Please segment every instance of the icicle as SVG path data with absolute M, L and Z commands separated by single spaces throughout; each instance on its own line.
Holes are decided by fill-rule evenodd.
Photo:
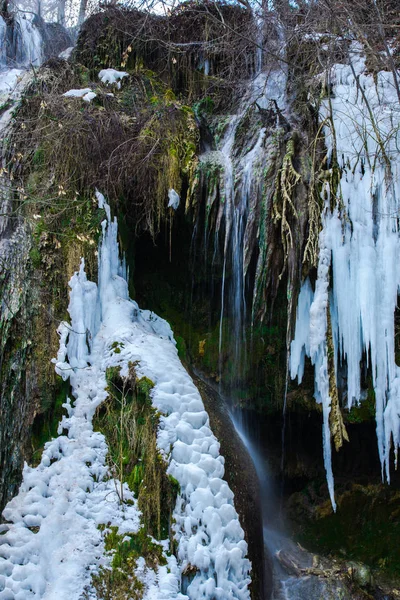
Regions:
M 43 60 L 43 53 L 42 48 L 43 42 L 39 30 L 32 24 L 31 15 L 23 13 L 22 11 L 18 10 L 14 17 L 14 22 L 16 45 L 15 51 L 16 55 L 16 63 L 21 66 L 40 66 Z
M 326 271 L 322 272 L 325 249 L 331 253 L 332 285 L 329 302 L 336 366 L 339 361 L 347 366 L 347 405 L 349 409 L 362 400 L 360 364 L 365 355 L 371 370 L 376 403 L 376 431 L 383 476 L 390 482 L 389 460 L 392 443 L 397 457 L 400 423 L 400 370 L 395 361 L 395 343 L 394 316 L 400 284 L 400 242 L 398 224 L 400 189 L 400 160 L 398 149 L 400 138 L 400 117 L 392 72 L 379 72 L 375 78 L 365 74 L 365 60 L 360 44 L 353 43 L 350 50 L 351 65 L 337 64 L 331 70 L 333 93 L 329 100 L 322 103 L 321 121 L 326 120 L 325 138 L 329 156 L 335 151 L 342 170 L 338 193 L 341 204 L 324 218 L 322 235 L 329 244 L 321 246 L 320 265 L 315 296 L 308 317 L 302 293 L 299 298 L 295 339 L 292 344 L 291 375 L 302 379 L 302 351 L 306 351 L 308 320 L 310 325 L 310 355 L 315 365 L 315 382 L 324 406 L 324 444 L 325 464 L 328 460 L 328 414 L 329 404 L 320 387 L 326 390 L 324 358 L 327 351 L 323 347 L 327 332 L 325 322 L 318 316 L 328 304 Z
M 314 295 L 309 278 L 307 278 L 301 288 L 298 300 L 294 340 L 291 342 L 290 359 L 290 374 L 292 379 L 297 377 L 299 385 L 303 380 L 305 356 L 310 356 L 310 309 Z
M 7 29 L 7 25 L 3 18 L 0 15 L 0 69 L 5 67 L 6 65 L 6 45 Z

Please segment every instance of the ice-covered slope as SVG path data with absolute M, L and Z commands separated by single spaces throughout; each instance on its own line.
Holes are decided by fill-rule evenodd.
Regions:
M 324 405 L 324 454 L 331 499 L 334 507 L 333 482 L 330 453 L 329 415 L 331 406 L 327 360 L 327 317 L 330 310 L 336 369 L 339 364 L 347 364 L 347 383 L 344 392 L 348 407 L 361 402 L 366 393 L 361 388 L 360 363 L 365 355 L 371 370 L 375 392 L 378 447 L 383 469 L 390 481 L 389 454 L 393 443 L 396 457 L 400 439 L 400 370 L 395 361 L 395 339 L 394 318 L 400 282 L 400 243 L 398 218 L 400 206 L 400 108 L 392 73 L 383 71 L 374 76 L 367 74 L 361 46 L 353 42 L 350 52 L 350 64 L 335 64 L 331 71 L 332 97 L 323 103 L 320 113 L 324 128 L 329 161 L 336 157 L 341 175 L 338 190 L 332 190 L 326 181 L 323 190 L 324 205 L 322 221 L 324 226 L 319 239 L 320 251 L 318 277 L 314 294 L 307 279 L 304 283 L 299 297 L 295 337 L 291 349 L 291 375 L 301 381 L 305 355 L 310 356 L 315 367 L 315 398 Z
M 161 415 L 158 444 L 168 463 L 168 471 L 179 482 L 181 490 L 174 512 L 177 557 L 167 557 L 168 565 L 152 575 L 145 574 L 146 597 L 158 600 L 172 598 L 242 600 L 250 598 L 248 589 L 250 564 L 246 557 L 247 547 L 233 502 L 233 494 L 224 480 L 224 460 L 219 453 L 219 444 L 209 427 L 209 420 L 198 391 L 179 360 L 172 332 L 167 323 L 149 311 L 143 311 L 129 298 L 124 266 L 119 257 L 116 221 L 111 220 L 109 207 L 101 194 L 97 194 L 100 205 L 105 208 L 107 216 L 103 223 L 103 235 L 99 251 L 99 286 L 87 280 L 83 260 L 80 269 L 70 280 L 71 293 L 69 311 L 72 323 L 59 326 L 60 348 L 55 364 L 57 372 L 65 379 L 70 379 L 74 401 L 66 400 L 67 413 L 59 427 L 60 436 L 47 444 L 40 465 L 33 469 L 26 466 L 20 493 L 5 507 L 4 516 L 9 522 L 0 538 L 0 599 L 36 599 L 78 600 L 85 588 L 91 595 L 91 574 L 111 559 L 104 556 L 104 540 L 97 525 L 107 523 L 119 527 L 121 533 L 135 532 L 139 526 L 140 515 L 135 505 L 121 504 L 116 490 L 120 484 L 112 479 L 106 465 L 107 446 L 103 435 L 93 431 L 92 420 L 96 407 L 107 397 L 105 373 L 108 366 L 120 366 L 122 376 L 128 375 L 128 363 L 135 363 L 137 375 L 149 377 L 154 383 L 152 401 Z M 189 567 L 194 576 L 184 596 L 180 591 L 181 575 Z M 113 352 L 112 345 L 119 343 L 120 354 Z M 132 500 L 132 494 L 125 488 L 124 497 Z

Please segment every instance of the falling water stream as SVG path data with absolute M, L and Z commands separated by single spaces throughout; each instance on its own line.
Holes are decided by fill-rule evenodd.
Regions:
M 256 441 L 251 440 L 254 432 L 250 431 L 249 425 L 243 417 L 243 412 L 230 408 L 230 417 L 254 465 L 259 480 L 262 509 L 264 547 L 272 562 L 272 594 L 264 600 L 319 600 L 323 598 L 339 597 L 342 592 L 340 583 L 329 581 L 325 578 L 309 572 L 313 565 L 313 556 L 298 544 L 291 540 L 286 530 L 279 496 L 275 487 L 272 475 L 269 470 L 267 460 Z M 228 401 L 224 398 L 221 400 L 229 405 Z

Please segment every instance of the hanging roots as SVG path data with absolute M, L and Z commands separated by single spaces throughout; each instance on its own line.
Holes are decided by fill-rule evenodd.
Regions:
M 329 421 L 330 429 L 336 451 L 338 451 L 342 446 L 344 441 L 349 441 L 348 434 L 344 423 L 342 414 L 340 409 L 334 361 L 334 349 L 332 335 L 332 331 L 329 306 L 327 308 L 327 343 L 328 361 L 329 383 L 329 392 L 331 400 L 331 409 L 329 417 Z
M 308 236 L 303 257 L 303 263 L 308 262 L 310 266 L 316 267 L 318 262 L 319 246 L 319 234 L 321 227 L 321 199 L 318 184 L 323 174 L 322 170 L 327 160 L 327 156 L 324 157 L 321 167 L 317 174 L 315 172 L 315 155 L 313 158 L 310 179 L 310 183 L 307 200 L 308 214 L 308 225 L 309 223 Z
M 281 278 L 286 265 L 288 254 L 293 245 L 293 237 L 292 230 L 287 218 L 287 212 L 290 208 L 293 215 L 297 220 L 298 217 L 296 209 L 292 201 L 293 190 L 301 179 L 301 175 L 295 170 L 292 160 L 295 153 L 294 140 L 290 139 L 287 144 L 286 151 L 281 168 L 278 173 L 275 184 L 275 193 L 273 199 L 273 220 L 275 224 L 281 221 L 281 236 L 284 255 L 284 264 L 279 278 Z

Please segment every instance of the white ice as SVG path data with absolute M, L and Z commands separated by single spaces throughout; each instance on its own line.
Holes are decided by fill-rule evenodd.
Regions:
M 110 85 L 116 85 L 119 90 L 121 86 L 121 82 L 123 78 L 128 76 L 127 72 L 121 72 L 111 68 L 107 68 L 109 69 L 104 69 L 100 71 L 98 75 L 100 80 L 105 84 Z
M 307 314 L 310 293 L 309 282 L 305 282 L 300 294 L 295 337 L 291 350 L 291 375 L 301 380 L 305 353 L 313 358 L 318 347 L 322 347 L 326 338 L 326 311 L 329 304 L 335 353 L 335 365 L 347 365 L 347 384 L 343 394 L 348 408 L 362 401 L 360 362 L 365 357 L 371 370 L 376 400 L 376 423 L 379 454 L 388 482 L 390 478 L 389 454 L 393 446 L 397 457 L 400 426 L 400 370 L 395 361 L 395 341 L 394 318 L 400 283 L 400 243 L 398 222 L 400 191 L 400 156 L 398 150 L 400 139 L 400 108 L 392 73 L 383 71 L 374 76 L 365 73 L 365 62 L 361 46 L 353 42 L 350 52 L 349 64 L 335 64 L 330 74 L 333 91 L 331 99 L 332 115 L 328 100 L 324 101 L 320 111 L 320 120 L 325 123 L 324 130 L 329 159 L 336 156 L 342 174 L 334 209 L 326 208 L 320 242 L 320 263 L 331 264 L 331 283 L 326 272 L 319 269 L 315 296 Z M 315 367 L 316 390 L 320 371 Z M 329 195 L 331 191 L 327 184 L 324 191 Z M 328 445 L 328 432 L 323 442 Z M 317 400 L 324 400 L 317 392 Z
M 168 203 L 168 207 L 171 207 L 173 210 L 177 210 L 179 206 L 180 202 L 180 198 L 178 193 L 173 189 L 169 189 L 168 196 L 169 201 Z
M 133 501 L 133 505 L 120 504 L 117 492 L 121 483 L 112 479 L 106 465 L 107 446 L 104 437 L 92 429 L 92 419 L 96 409 L 107 396 L 105 374 L 107 367 L 120 366 L 122 377 L 128 374 L 129 363 L 134 363 L 138 377 L 146 376 L 155 383 L 151 400 L 161 415 L 158 436 L 158 445 L 169 472 L 179 483 L 181 489 L 174 512 L 177 557 L 168 556 L 168 565 L 155 572 L 146 568 L 143 561 L 138 561 L 137 575 L 145 583 L 146 600 L 189 599 L 249 600 L 250 564 L 246 557 L 247 547 L 233 501 L 233 494 L 224 480 L 224 461 L 219 452 L 219 443 L 211 431 L 208 417 L 198 391 L 180 362 L 170 325 L 150 311 L 140 310 L 137 304 L 129 299 L 125 265 L 119 258 L 116 220 L 111 220 L 110 209 L 101 193 L 95 192 L 100 205 L 106 211 L 99 253 L 99 285 L 87 280 L 83 262 L 70 281 L 70 322 L 59 326 L 60 346 L 55 364 L 57 373 L 70 382 L 75 402 L 66 399 L 66 413 L 59 426 L 59 437 L 47 443 L 40 465 L 36 468 L 25 467 L 20 493 L 5 507 L 4 516 L 9 522 L 0 541 L 0 599 L 31 600 L 78 600 L 85 589 L 91 593 L 91 575 L 111 559 L 104 555 L 104 540 L 98 528 L 101 523 L 116 525 L 122 533 L 137 532 L 140 516 L 131 493 L 125 485 L 124 496 Z M 195 575 L 181 594 L 182 573 L 191 566 Z M 115 342 L 119 345 L 120 353 L 114 353 Z

